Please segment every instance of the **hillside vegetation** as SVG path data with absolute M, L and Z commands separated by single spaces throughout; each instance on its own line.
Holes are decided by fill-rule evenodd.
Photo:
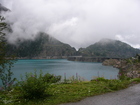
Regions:
M 80 48 L 79 51 L 83 56 L 98 57 L 107 57 L 112 58 L 110 57 L 115 58 L 128 58 L 134 56 L 138 53 L 140 53 L 140 50 L 138 49 L 136 49 L 125 43 L 117 40 L 105 39 L 102 40 L 94 44 L 89 46 L 86 48 Z
M 74 48 L 67 44 L 65 44 L 48 35 L 44 33 L 39 33 L 39 35 L 33 40 L 26 40 L 22 41 L 18 40 L 16 44 L 9 44 L 7 45 L 8 51 L 7 53 L 8 55 L 12 53 L 13 54 L 14 54 L 18 57 L 25 57 L 29 58 L 38 57 L 44 58 L 48 56 L 71 56 L 76 54 L 77 53 L 75 49 L 76 48 Z
M 22 41 L 18 40 L 16 44 L 8 44 L 7 49 L 8 47 L 8 51 L 7 54 L 14 54 L 18 57 L 35 58 L 41 58 L 54 57 L 58 58 L 59 57 L 66 56 L 70 56 L 81 55 L 84 57 L 98 57 L 115 58 L 127 58 L 135 56 L 135 55 L 140 53 L 140 49 L 136 49 L 125 43 L 117 40 L 105 39 L 95 43 L 96 44 L 91 45 L 86 48 L 80 48 L 79 51 L 76 51 L 76 49 L 67 44 L 65 44 L 50 36 L 44 33 L 39 33 L 39 35 L 33 40 L 26 40 Z

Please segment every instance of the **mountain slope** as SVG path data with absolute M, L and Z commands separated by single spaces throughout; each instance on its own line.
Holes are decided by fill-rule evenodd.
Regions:
M 1 4 L 0 5 L 0 12 L 5 11 L 3 12 L 10 11 L 9 9 L 5 7 Z
M 34 39 L 36 40 L 26 40 L 21 42 L 20 40 L 15 44 L 17 45 L 9 44 L 8 44 L 7 48 L 8 50 L 7 55 L 11 54 L 15 54 L 18 57 L 23 57 L 32 58 L 37 57 L 44 58 L 48 56 L 71 56 L 76 54 L 76 51 L 74 47 L 73 49 L 70 45 L 66 44 L 63 43 L 48 35 L 44 33 L 39 33 L 39 35 Z
M 49 36 L 49 35 L 40 32 L 34 40 L 28 40 L 30 39 L 22 41 L 20 41 L 24 39 L 20 39 L 14 44 L 9 44 L 8 42 L 7 47 L 7 55 L 12 55 L 10 54 L 16 55 L 14 56 L 21 58 L 19 57 L 30 58 L 46 58 L 48 56 L 52 58 L 55 56 L 71 56 L 76 54 L 77 53 L 74 47 L 73 49 L 70 45 L 66 44 L 63 43 L 54 38 Z M 5 7 L 4 6 L 0 4 L 0 13 L 3 12 L 4 12 L 11 11 Z M 8 27 L 7 31 L 12 32 L 12 30 L 10 26 L 10 24 L 6 23 L 8 24 L 7 27 Z
M 94 44 L 89 46 L 90 47 L 84 48 L 80 48 L 79 51 L 83 56 L 102 57 L 111 57 L 116 58 L 114 57 L 119 58 L 126 58 L 134 56 L 138 53 L 140 53 L 140 50 L 136 49 L 125 43 L 117 40 L 105 39 L 102 40 Z

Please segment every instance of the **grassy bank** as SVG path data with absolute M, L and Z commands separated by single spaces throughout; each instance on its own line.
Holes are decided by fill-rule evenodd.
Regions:
M 108 80 L 101 77 L 98 78 L 91 81 L 83 81 L 83 82 L 75 80 L 70 83 L 65 82 L 59 83 L 52 83 L 48 86 L 45 89 L 45 94 L 44 96 L 40 98 L 30 99 L 23 97 L 23 93 L 18 85 L 12 88 L 12 90 L 8 91 L 1 91 L 0 94 L 0 105 L 37 105 L 56 105 L 64 103 L 73 102 L 78 101 L 86 97 L 93 96 L 106 93 L 109 92 L 111 92 L 126 88 L 132 84 L 137 83 L 140 81 L 140 79 L 119 80 Z

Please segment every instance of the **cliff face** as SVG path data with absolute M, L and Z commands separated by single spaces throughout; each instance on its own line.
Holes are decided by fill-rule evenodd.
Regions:
M 12 54 L 16 55 L 18 57 L 36 58 L 34 57 L 38 58 L 48 58 L 46 57 L 55 58 L 65 56 L 69 56 L 76 55 L 77 52 L 76 52 L 75 48 L 74 48 L 67 44 L 65 44 L 48 35 L 44 33 L 39 33 L 39 35 L 33 40 L 29 40 L 21 41 L 19 40 L 15 45 L 13 44 L 8 44 L 7 49 L 8 50 L 7 55 Z

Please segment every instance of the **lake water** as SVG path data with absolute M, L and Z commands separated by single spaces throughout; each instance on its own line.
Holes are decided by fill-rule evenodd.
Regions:
M 119 70 L 110 66 L 103 66 L 102 63 L 80 62 L 69 61 L 65 59 L 52 59 L 50 60 L 19 60 L 15 63 L 13 69 L 12 67 L 12 72 L 14 73 L 13 77 L 17 77 L 15 78 L 20 79 L 21 75 L 24 76 L 26 72 L 31 73 L 29 72 L 34 72 L 34 70 L 37 70 L 39 72 L 41 69 L 43 73 L 50 73 L 56 75 L 61 75 L 63 79 L 65 73 L 67 78 L 68 78 L 74 75 L 75 77 L 77 73 L 79 77 L 80 76 L 86 79 L 86 80 L 90 80 L 94 78 L 92 77 L 103 76 L 108 79 L 113 79 L 117 78 L 117 77 Z

